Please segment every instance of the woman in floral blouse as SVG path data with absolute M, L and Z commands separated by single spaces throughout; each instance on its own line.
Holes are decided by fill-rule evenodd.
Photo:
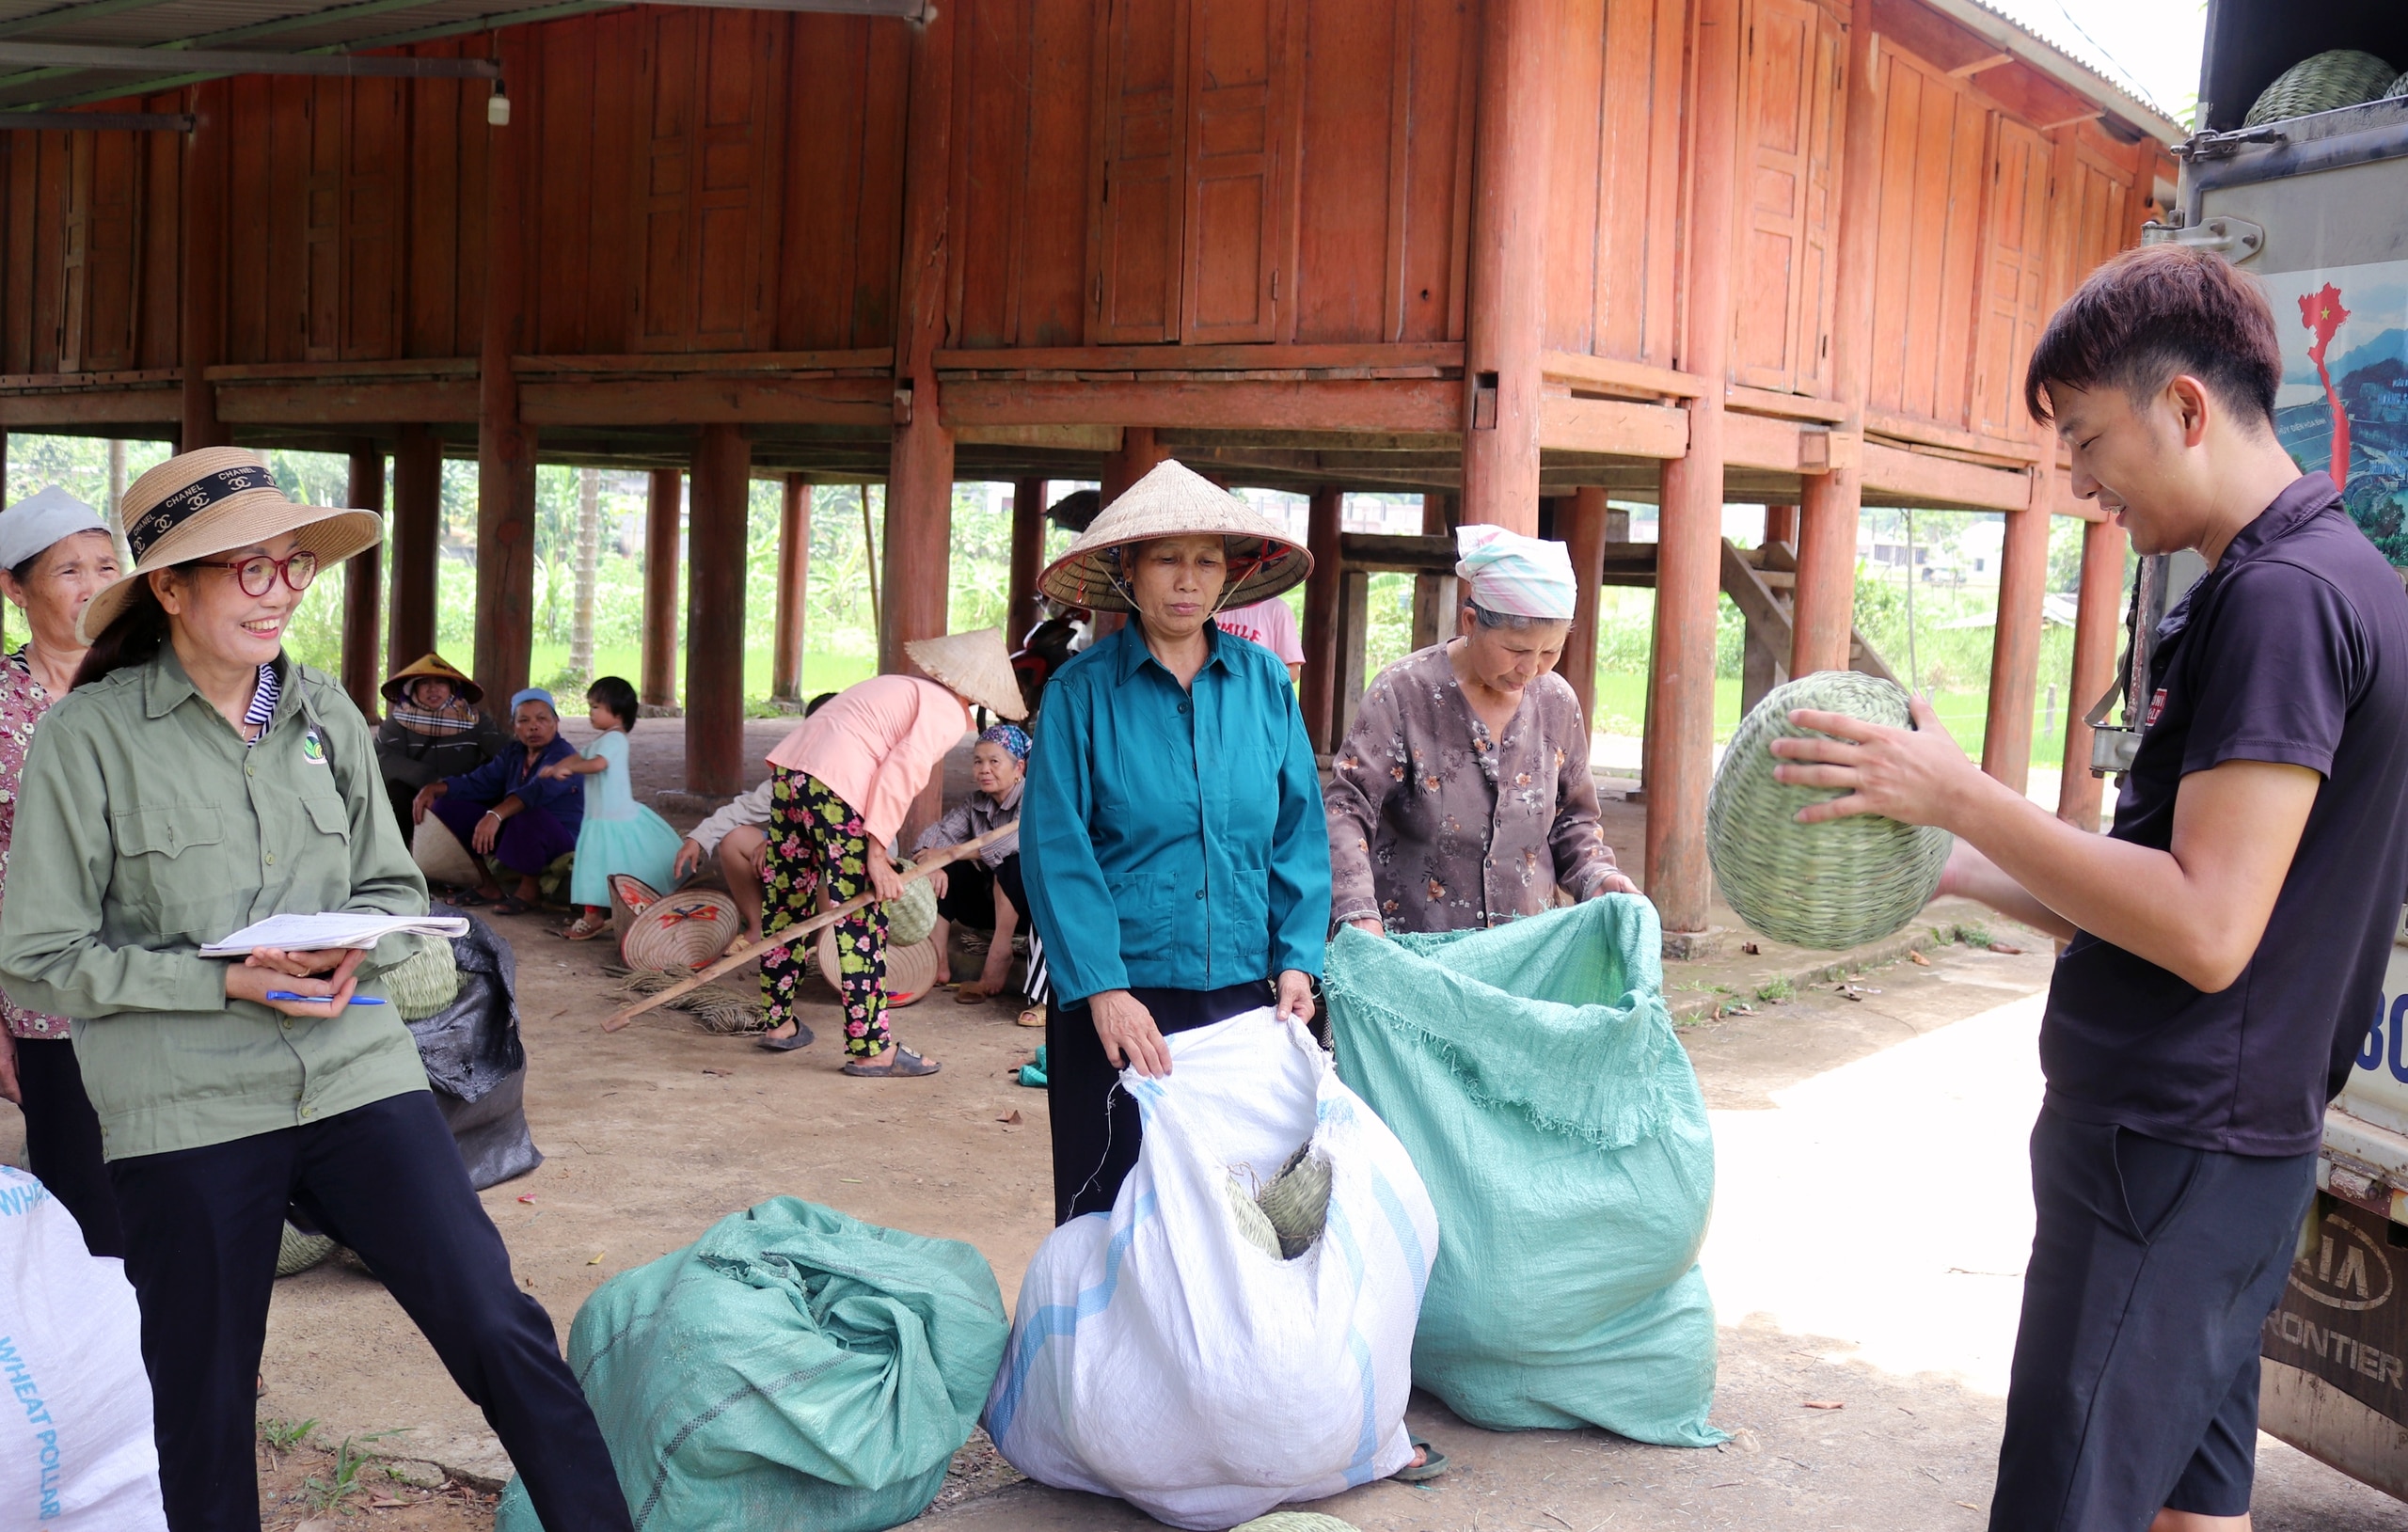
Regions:
M 53 485 L 0 513 L 0 593 L 25 614 L 32 636 L 0 664 L 0 878 L 5 876 L 22 769 L 37 722 L 55 698 L 68 692 L 86 652 L 77 636 L 77 618 L 93 594 L 119 576 L 119 560 L 113 537 L 93 510 Z M 24 1115 L 30 1169 L 78 1222 L 91 1255 L 121 1257 L 125 1250 L 118 1208 L 103 1161 L 98 1119 L 86 1095 L 65 1019 L 40 1014 L 0 999 L 0 1095 L 18 1103 Z
M 1325 806 L 1333 881 L 1333 921 L 1369 931 L 1438 932 L 1495 926 L 1548 908 L 1559 885 L 1576 899 L 1640 891 L 1620 870 L 1600 829 L 1584 719 L 1569 684 L 1553 672 L 1573 612 L 1575 583 L 1565 547 L 1484 525 L 1460 528 L 1458 576 L 1466 590 L 1456 639 L 1409 655 L 1376 677 L 1335 758 Z

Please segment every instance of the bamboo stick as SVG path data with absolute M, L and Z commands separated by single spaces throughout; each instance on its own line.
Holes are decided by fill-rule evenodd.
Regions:
M 685 995 L 777 948 L 792 946 L 848 915 L 879 901 L 873 890 L 726 956 L 678 985 L 641 1000 L 605 1018 L 600 1026 L 604 1032 L 617 1032 L 641 1015 Z M 902 876 L 902 882 L 916 881 L 942 868 L 972 857 L 995 841 L 1017 832 L 1020 825 L 1017 818 L 969 841 L 921 854 Z

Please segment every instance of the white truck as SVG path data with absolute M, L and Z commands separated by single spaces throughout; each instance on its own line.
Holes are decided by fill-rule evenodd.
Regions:
M 2330 472 L 2354 519 L 2395 565 L 2408 568 L 2408 72 L 2384 84 L 2384 68 L 2363 56 L 2328 58 L 2284 80 L 2301 63 L 2343 49 L 2408 71 L 2408 6 L 2394 0 L 2210 0 L 2196 134 L 2177 151 L 2184 165 L 2174 211 L 2147 237 L 2214 247 L 2263 282 L 2287 341 L 2277 432 L 2302 467 Z M 2408 920 L 2402 920 L 2383 992 L 2345 1091 L 2328 1112 L 2315 1200 L 2283 1300 L 2263 1329 L 2262 1429 L 2363 1481 L 2408 1499 Z M 2162 564 L 2144 577 L 2143 600 L 2183 584 L 2186 572 Z M 2106 732 L 2094 766 L 2113 767 L 2117 735 Z M 2316 111 L 2336 94 L 2373 98 Z M 2281 93 L 2256 110 L 2279 80 Z

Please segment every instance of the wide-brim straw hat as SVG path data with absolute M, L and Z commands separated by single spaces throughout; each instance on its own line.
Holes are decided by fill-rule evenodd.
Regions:
M 886 1006 L 891 1009 L 910 1005 L 924 998 L 936 985 L 939 963 L 938 944 L 931 937 L 908 946 L 889 941 L 885 949 L 886 971 L 883 986 Z M 832 925 L 820 931 L 816 949 L 820 974 L 841 998 L 844 993 L 835 926 Z
M 1028 714 L 1001 627 L 991 627 L 905 642 L 904 649 L 911 660 L 933 680 L 1004 719 L 1019 720 Z
M 384 519 L 374 512 L 309 506 L 294 502 L 278 488 L 265 462 L 255 452 L 218 446 L 178 454 L 141 475 L 125 492 L 120 506 L 133 568 L 92 598 L 78 620 L 78 640 L 88 644 L 117 618 L 137 592 L 137 582 L 155 571 L 294 533 L 301 548 L 316 553 L 321 571 L 381 543 Z
M 1055 601 L 1094 610 L 1133 611 L 1112 555 L 1119 547 L 1163 538 L 1218 534 L 1228 541 L 1229 565 L 1222 607 L 1233 608 L 1267 599 L 1305 580 L 1313 561 L 1305 545 L 1234 496 L 1172 459 L 1164 461 L 1111 503 L 1039 577 L 1039 590 Z
M 379 688 L 380 695 L 398 705 L 410 703 L 408 691 L 411 683 L 423 678 L 444 679 L 451 683 L 456 694 L 472 706 L 481 703 L 483 691 L 474 681 L 441 658 L 438 653 L 430 652 L 387 679 Z
M 621 940 L 622 955 L 630 969 L 674 972 L 689 971 L 717 960 L 744 925 L 732 896 L 712 888 L 689 888 L 661 895 L 631 913 Z M 619 889 L 613 888 L 614 904 L 626 897 Z

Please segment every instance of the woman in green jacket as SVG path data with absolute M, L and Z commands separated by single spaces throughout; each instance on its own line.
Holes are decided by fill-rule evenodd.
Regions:
M 629 1525 L 607 1451 L 541 1305 L 521 1291 L 432 1098 L 410 1034 L 380 995 L 377 979 L 422 939 L 388 937 L 373 951 L 259 952 L 240 963 L 200 957 L 198 948 L 275 913 L 424 913 L 426 891 L 391 819 L 364 719 L 333 681 L 282 654 L 284 626 L 317 570 L 378 544 L 380 517 L 293 504 L 255 454 L 223 447 L 182 454 L 141 476 L 123 501 L 135 570 L 92 597 L 79 626 L 90 647 L 72 690 L 45 715 L 24 772 L 8 901 L 0 908 L 0 977 L 15 1003 L 74 1019 L 76 1050 L 125 1227 L 127 1272 L 140 1302 L 164 1501 L 172 1532 L 258 1526 L 253 1391 L 288 1202 L 373 1269 L 494 1426 L 550 1532 Z

